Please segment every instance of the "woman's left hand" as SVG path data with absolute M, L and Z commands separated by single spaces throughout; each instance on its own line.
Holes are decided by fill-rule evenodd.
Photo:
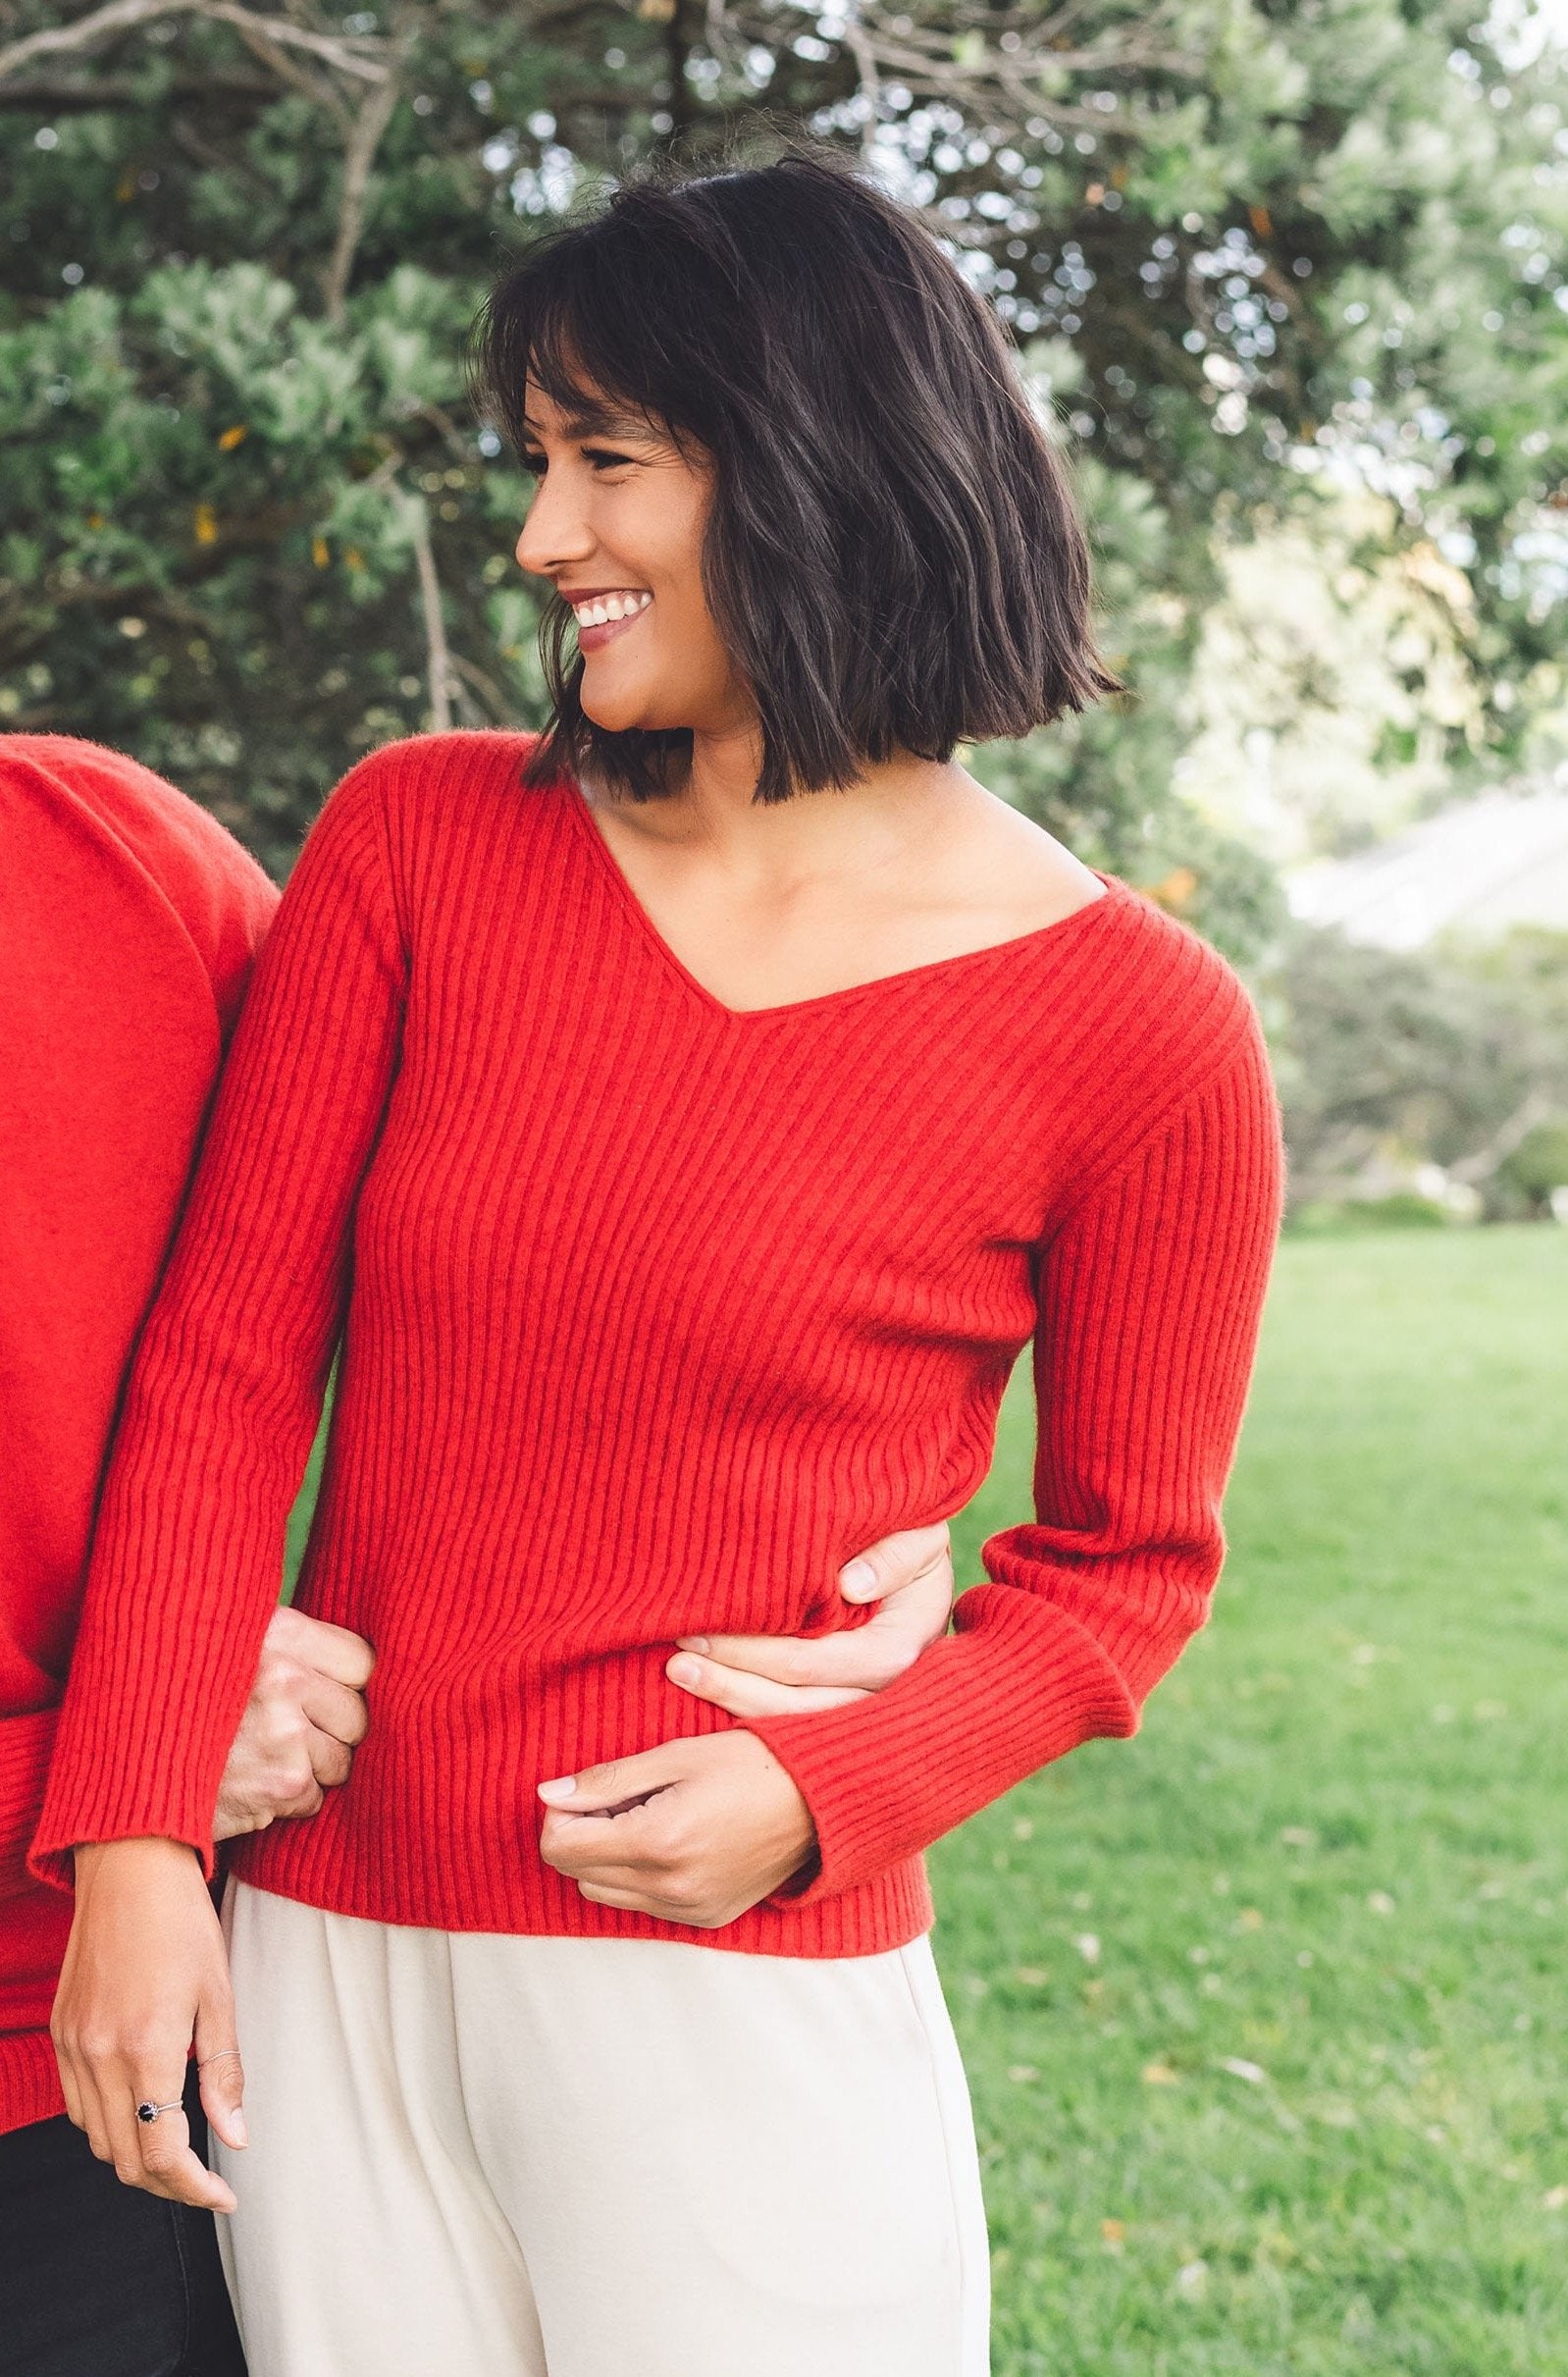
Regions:
M 585 1899 L 706 1929 L 729 1924 L 795 1875 L 814 1849 L 814 1830 L 803 1797 L 781 1764 L 755 1735 L 737 1729 L 678 1741 L 538 1786 L 548 1810 L 540 1842 L 545 1861 L 577 1883 Z
M 684 1638 L 666 1664 L 666 1675 L 682 1690 L 743 1720 L 810 1713 L 844 1706 L 891 1684 L 948 1631 L 955 1589 L 948 1526 L 943 1522 L 887 1536 L 850 1561 L 838 1574 L 840 1596 L 853 1606 L 878 1605 L 866 1624 L 816 1636 L 721 1636 Z

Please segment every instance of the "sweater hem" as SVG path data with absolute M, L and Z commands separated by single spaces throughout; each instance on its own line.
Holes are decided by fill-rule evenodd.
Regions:
M 53 2046 L 47 2030 L 0 2034 L 0 2136 L 63 2115 L 66 2109 Z
M 402 1928 L 501 1935 L 677 1940 L 724 1951 L 810 1960 L 861 1957 L 907 1946 L 930 1930 L 935 1915 L 923 1859 L 915 1858 L 831 1897 L 803 1904 L 764 1899 L 731 1924 L 710 1929 L 671 1923 L 585 1900 L 564 1880 L 558 1889 L 522 1890 L 497 1891 L 493 1874 L 486 1876 L 487 1886 L 459 1899 L 435 1886 L 419 1891 L 406 1872 L 376 1874 L 352 1855 L 328 1859 L 291 1840 L 276 1841 L 271 1832 L 249 1836 L 227 1860 L 231 1871 L 247 1884 L 333 1914 Z M 485 1919 L 475 1920 L 474 1903 L 485 1905 Z M 431 1865 L 461 1863 L 431 1857 Z

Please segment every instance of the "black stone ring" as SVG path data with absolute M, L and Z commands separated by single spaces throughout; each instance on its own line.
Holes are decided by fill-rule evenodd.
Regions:
M 165 2104 L 157 2104 L 150 2101 L 143 2101 L 136 2106 L 136 2118 L 143 2124 L 155 2123 L 163 2113 L 182 2108 L 183 2099 L 177 2099 Z

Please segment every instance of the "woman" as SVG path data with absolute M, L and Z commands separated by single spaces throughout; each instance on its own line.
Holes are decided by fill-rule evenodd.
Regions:
M 1087 631 L 1085 551 L 1055 464 L 985 308 L 910 217 L 849 174 L 798 157 L 763 170 L 632 188 L 526 257 L 488 309 L 483 378 L 540 484 L 517 557 L 549 583 L 556 717 L 547 738 L 446 735 L 375 754 L 339 788 L 304 850 L 244 1020 L 186 1225 L 134 1376 L 36 1860 L 59 1876 L 76 1849 L 78 1910 L 56 2024 L 68 2090 L 146 2184 L 195 2187 L 162 2113 L 192 2036 L 220 2137 L 240 2317 L 256 2376 L 523 2369 L 569 2377 L 976 2377 L 986 2364 L 984 2237 L 968 2106 L 929 1956 L 922 1848 L 1036 1767 L 1092 1734 L 1121 1733 L 1204 1613 L 1278 1203 L 1277 1123 L 1254 1017 L 1227 968 L 1178 926 L 994 800 L 952 760 L 959 741 L 1024 731 L 1107 687 Z M 835 1625 L 834 1565 L 888 1525 L 946 1517 L 984 1476 L 1005 1378 L 1032 1335 L 1039 1396 L 1038 1521 L 995 1536 L 957 1627 L 883 1693 L 812 1715 L 737 1723 L 680 1696 L 680 1662 L 731 1635 Z M 235 2000 L 203 1882 L 218 1751 L 270 1599 L 279 1532 L 340 1332 L 340 1388 L 304 1589 L 310 1608 L 373 1641 L 372 1725 L 350 1784 L 311 1822 L 245 1848 L 227 1913 Z M 258 2128 L 242 2172 L 237 2039 Z

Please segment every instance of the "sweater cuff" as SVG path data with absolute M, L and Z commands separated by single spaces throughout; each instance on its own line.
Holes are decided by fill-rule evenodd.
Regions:
M 78 1755 L 68 1761 L 65 1730 L 62 1726 L 59 1753 L 28 1860 L 29 1871 L 39 1879 L 69 1892 L 75 1888 L 74 1850 L 80 1844 L 145 1837 L 170 1838 L 193 1849 L 201 1860 L 205 1876 L 210 1883 L 218 1871 L 213 1826 L 223 1763 L 215 1775 L 194 1771 L 187 1757 L 180 1770 L 143 1771 L 139 1767 L 116 1778 L 95 1775 L 95 1762 Z M 77 1770 L 76 1788 L 68 1788 L 64 1778 L 73 1766 Z
M 934 1645 L 893 1685 L 851 1705 L 807 1716 L 749 1720 L 748 1728 L 777 1757 L 803 1794 L 816 1832 L 818 1864 L 804 1884 L 788 1885 L 768 1903 L 799 1907 L 856 1886 L 910 1859 L 1041 1767 L 1092 1736 L 1131 1734 L 1137 1721 L 1135 1698 L 1099 1644 L 1068 1613 L 1012 1588 L 990 1585 L 964 1595 L 955 1612 L 959 1633 Z
M 27 1886 L 26 1851 L 42 1808 L 58 1720 L 57 1707 L 0 1719 L 0 1898 L 12 1897 Z

